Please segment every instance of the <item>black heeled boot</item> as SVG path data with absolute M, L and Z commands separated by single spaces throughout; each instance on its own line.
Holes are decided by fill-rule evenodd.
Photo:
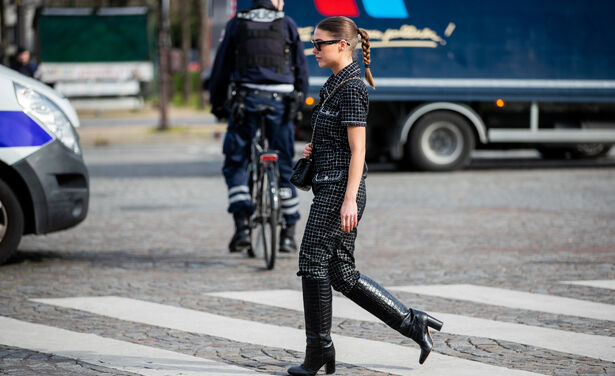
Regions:
M 428 327 L 440 331 L 443 323 L 422 311 L 409 309 L 395 297 L 377 283 L 368 277 L 361 275 L 360 278 L 353 288 L 345 295 L 360 306 L 370 312 L 389 326 L 399 332 L 403 335 L 412 339 L 418 344 L 421 350 L 419 359 L 419 363 L 423 364 L 433 348 L 433 343 Z
M 330 336 L 332 308 L 332 293 L 329 279 L 323 280 L 310 280 L 303 277 L 302 282 L 305 318 L 306 338 L 307 342 L 305 360 L 300 366 L 294 366 L 288 369 L 289 374 L 295 376 L 314 376 L 324 365 L 326 374 L 333 374 L 335 371 L 335 349 Z

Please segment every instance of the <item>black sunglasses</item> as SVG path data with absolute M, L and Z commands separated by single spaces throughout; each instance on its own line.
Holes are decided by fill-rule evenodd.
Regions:
M 326 45 L 338 43 L 342 41 L 343 40 L 337 40 L 319 41 L 311 40 L 311 41 L 313 45 L 316 49 L 317 51 L 321 51 L 321 47 L 323 44 Z

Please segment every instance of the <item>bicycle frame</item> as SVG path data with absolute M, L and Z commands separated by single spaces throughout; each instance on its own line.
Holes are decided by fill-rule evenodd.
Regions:
M 273 150 L 268 150 L 268 142 L 266 136 L 265 122 L 262 121 L 251 143 L 251 157 L 248 172 L 250 179 L 251 186 L 257 189 L 252 189 L 252 202 L 257 203 L 256 196 L 260 190 L 261 187 L 257 186 L 261 180 L 262 176 L 271 164 L 276 174 L 276 179 L 279 179 L 278 156 L 278 152 Z M 277 201 L 271 204 L 276 208 L 280 205 Z

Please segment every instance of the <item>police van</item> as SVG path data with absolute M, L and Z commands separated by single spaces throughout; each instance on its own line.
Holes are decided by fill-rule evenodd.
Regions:
M 79 126 L 77 114 L 67 99 L 61 96 L 48 86 L 0 65 L 0 264 L 5 262 L 17 248 L 23 234 L 44 234 L 72 227 L 84 220 L 88 211 L 89 193 L 89 180 L 75 128 Z

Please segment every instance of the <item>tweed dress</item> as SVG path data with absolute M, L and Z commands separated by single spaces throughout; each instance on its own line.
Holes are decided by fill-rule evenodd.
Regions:
M 351 154 L 348 138 L 347 127 L 354 126 L 366 126 L 368 107 L 368 91 L 362 80 L 353 79 L 341 85 L 331 98 L 327 97 L 339 83 L 353 77 L 361 77 L 358 62 L 354 61 L 335 75 L 331 75 L 320 91 L 320 104 L 315 107 L 312 117 L 312 127 L 316 126 L 313 143 L 312 156 L 315 168 L 315 173 L 312 183 L 314 196 L 301 245 L 299 257 L 299 275 L 305 278 L 320 280 L 329 277 L 333 288 L 343 293 L 350 291 L 360 277 L 359 271 L 355 269 L 354 244 L 357 235 L 357 227 L 349 233 L 342 232 L 340 211 L 343 203 L 346 190 Z M 358 217 L 359 221 L 366 206 L 365 170 L 357 194 Z M 327 99 L 325 106 L 320 105 Z

